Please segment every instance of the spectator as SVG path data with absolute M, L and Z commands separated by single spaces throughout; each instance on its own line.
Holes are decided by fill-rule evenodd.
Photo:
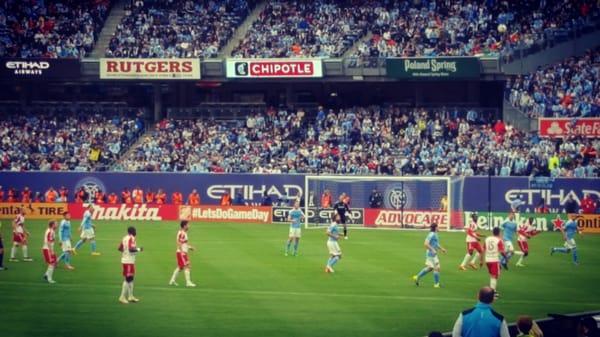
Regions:
M 144 194 L 142 189 L 138 186 L 132 190 L 132 194 L 133 202 L 137 204 L 143 204 L 144 202 Z
M 228 192 L 224 192 L 222 196 L 221 195 L 220 204 L 222 206 L 228 206 L 232 205 L 232 201 L 230 196 Z
M 587 214 L 594 214 L 596 210 L 597 206 L 597 202 L 588 194 L 590 193 L 585 193 L 583 198 L 580 203 L 582 213 Z
M 200 196 L 196 189 L 193 189 L 191 193 L 188 195 L 188 199 L 187 204 L 190 205 L 195 206 L 200 205 Z
M 528 316 L 520 316 L 517 320 L 517 327 L 520 334 L 519 337 L 543 337 L 543 332 L 532 318 Z
M 4 194 L 5 194 L 2 186 L 0 186 L 0 202 L 3 202 L 4 200 Z
M 114 205 L 118 203 L 118 199 L 117 195 L 113 192 L 109 194 L 108 199 L 108 204 Z
M 243 206 L 246 204 L 243 196 L 241 192 L 237 192 L 235 197 L 233 201 L 233 205 L 238 206 Z
M 60 202 L 64 203 L 68 203 L 69 199 L 68 196 L 69 191 L 68 190 L 65 186 L 61 186 L 61 187 L 59 190 L 59 192 Z
M 150 190 L 149 189 L 146 193 L 146 203 L 153 204 L 155 200 L 155 194 Z
M 549 213 L 549 209 L 546 204 L 544 198 L 540 198 L 540 200 L 534 209 L 535 213 L 540 213 L 544 214 Z
M 164 189 L 158 189 L 158 190 L 155 197 L 155 203 L 161 205 L 166 203 L 166 197 L 167 199 L 166 193 L 162 190 Z
M 126 204 L 130 204 L 133 203 L 132 195 L 128 188 L 124 188 L 122 192 L 121 193 L 121 202 Z
M 331 208 L 332 206 L 332 196 L 330 190 L 326 189 L 322 195 L 321 198 L 321 208 Z
M 579 206 L 577 202 L 577 201 L 574 200 L 571 194 L 569 194 L 566 201 L 565 202 L 564 207 L 565 213 L 569 214 L 573 214 L 578 213 Z
M 21 193 L 21 202 L 24 203 L 31 203 L 32 199 L 31 192 L 28 186 L 27 188 L 27 185 Z
M 183 203 L 183 196 L 181 192 L 177 191 L 176 191 L 172 193 L 172 195 L 171 200 L 174 205 L 179 205 Z
M 273 204 L 273 202 L 271 196 L 265 191 L 263 195 L 263 197 L 261 203 L 262 206 L 272 206 Z
M 495 293 L 493 289 L 489 287 L 484 287 L 480 289 L 478 297 L 479 301 L 473 308 L 463 311 L 459 316 L 454 326 L 452 336 L 455 337 L 479 337 L 483 336 L 490 337 L 510 337 L 507 324 L 503 316 L 492 309 L 491 305 L 495 297 Z
M 588 317 L 583 318 L 580 323 L 580 331 L 584 337 L 600 337 L 600 331 L 598 328 L 598 322 L 592 317 L 588 316 Z
M 49 203 L 53 203 L 56 202 L 57 196 L 58 196 L 56 192 L 53 187 L 50 187 L 45 194 L 44 198 L 45 202 Z
M 371 208 L 381 208 L 383 204 L 383 197 L 379 191 L 375 188 L 374 188 L 369 198 L 369 204 Z

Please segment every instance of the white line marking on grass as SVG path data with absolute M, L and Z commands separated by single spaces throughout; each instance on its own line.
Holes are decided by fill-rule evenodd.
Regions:
M 230 289 L 202 288 L 188 289 L 184 287 L 154 286 L 145 286 L 136 284 L 136 290 L 169 291 L 181 291 L 228 294 L 264 295 L 277 296 L 310 296 L 336 298 L 349 298 L 353 299 L 357 298 L 390 300 L 409 301 L 453 302 L 466 303 L 471 303 L 474 299 L 470 297 L 448 297 L 438 296 L 434 297 L 430 296 L 410 296 L 396 295 L 376 294 L 342 293 L 299 292 L 267 290 L 248 290 Z M 89 291 L 94 288 L 113 289 L 118 290 L 122 286 L 119 284 L 112 285 L 102 284 L 98 284 L 58 283 L 51 285 L 41 282 L 24 282 L 0 281 L 0 285 L 13 285 L 52 288 L 56 287 Z M 499 299 L 506 304 L 534 304 L 557 305 L 583 305 L 593 307 L 598 307 L 598 302 L 551 301 L 537 300 L 513 300 Z

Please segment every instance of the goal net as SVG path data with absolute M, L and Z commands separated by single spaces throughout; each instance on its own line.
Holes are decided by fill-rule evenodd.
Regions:
M 305 224 L 307 228 L 313 227 L 326 226 L 330 223 L 335 212 L 333 205 L 340 200 L 340 196 L 346 195 L 350 211 L 346 218 L 348 226 L 357 227 L 392 228 L 428 228 L 432 222 L 438 223 L 441 230 L 447 230 L 451 228 L 451 182 L 449 177 L 414 177 L 348 176 L 319 176 L 305 176 L 305 196 L 304 211 L 306 215 Z

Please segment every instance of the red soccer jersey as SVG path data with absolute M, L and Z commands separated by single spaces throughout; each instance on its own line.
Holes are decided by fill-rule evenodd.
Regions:
M 485 258 L 486 262 L 498 262 L 500 258 L 500 255 L 504 253 L 504 245 L 501 239 L 495 236 L 491 236 L 486 238 L 485 243 Z
M 479 236 L 477 232 L 478 226 L 474 221 L 471 221 L 468 226 L 466 232 L 466 241 L 467 243 L 472 242 L 478 242 L 478 240 Z

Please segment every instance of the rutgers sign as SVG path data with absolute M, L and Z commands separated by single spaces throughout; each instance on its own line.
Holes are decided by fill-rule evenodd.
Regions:
M 100 61 L 100 79 L 156 79 L 165 80 L 200 79 L 200 61 L 196 59 L 107 59 L 102 58 Z
M 321 59 L 227 59 L 226 73 L 228 78 L 318 78 L 323 77 L 322 67 L 322 63 Z
M 539 134 L 543 137 L 560 138 L 571 136 L 581 136 L 591 138 L 600 138 L 600 118 L 539 118 L 538 121 Z

